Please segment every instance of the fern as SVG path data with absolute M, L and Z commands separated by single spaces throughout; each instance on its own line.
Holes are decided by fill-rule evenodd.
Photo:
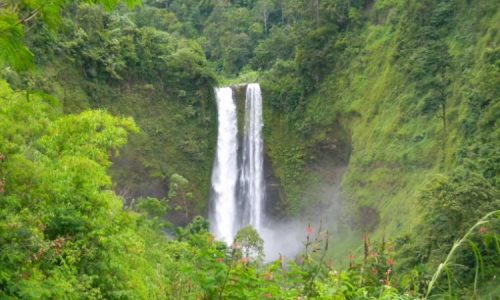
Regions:
M 8 65 L 11 66 L 17 70 L 23 70 L 29 68 L 33 63 L 33 55 L 29 49 L 24 44 L 24 37 L 23 28 L 15 13 L 5 10 L 0 10 L 0 66 Z

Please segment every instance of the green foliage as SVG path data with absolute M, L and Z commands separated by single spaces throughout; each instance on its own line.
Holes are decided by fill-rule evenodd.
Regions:
M 5 9 L 0 9 L 0 50 L 1 48 L 0 57 L 0 66 L 9 65 L 16 69 L 26 69 L 32 65 L 33 61 L 33 55 L 24 45 L 24 34 L 22 25 L 18 23 L 18 19 L 16 14 Z
M 169 25 L 163 17 L 176 18 L 173 14 L 162 9 L 146 6 L 153 15 L 159 17 L 146 20 L 142 9 L 132 12 L 125 10 L 109 12 L 100 7 L 84 3 L 74 6 L 63 14 L 61 32 L 47 36 L 46 26 L 37 26 L 28 38 L 28 43 L 41 62 L 40 69 L 16 86 L 42 90 L 55 95 L 62 100 L 64 112 L 74 113 L 90 108 L 104 109 L 113 114 L 132 116 L 143 130 L 131 136 L 130 141 L 120 152 L 114 152 L 111 174 L 115 180 L 115 189 L 125 198 L 128 207 L 135 198 L 145 197 L 166 198 L 169 190 L 169 179 L 172 174 L 179 173 L 189 180 L 189 186 L 185 188 L 189 201 L 174 201 L 168 215 L 178 224 L 187 224 L 190 218 L 203 212 L 209 189 L 209 175 L 215 138 L 215 107 L 211 106 L 212 87 L 215 83 L 215 77 L 204 56 L 203 50 L 197 42 L 180 37 L 175 24 Z
M 188 221 L 191 217 L 190 207 L 194 206 L 190 203 L 193 201 L 193 194 L 187 190 L 189 182 L 185 178 L 178 174 L 173 173 L 170 178 L 170 185 L 168 195 L 169 200 L 175 205 L 176 205 L 175 209 L 184 211 L 185 216 Z
M 46 135 L 39 140 L 39 148 L 49 156 L 54 159 L 69 156 L 80 156 L 89 158 L 105 166 L 110 166 L 109 156 L 109 152 L 102 151 L 102 149 L 114 150 L 126 143 L 127 133 L 139 130 L 131 118 L 117 119 L 102 111 L 89 111 L 76 115 L 68 115 L 56 121 L 47 128 Z
M 265 135 L 267 148 L 283 190 L 284 204 L 288 213 L 301 212 L 303 207 L 315 207 L 320 200 L 310 191 L 329 184 L 329 178 L 320 173 L 320 165 L 330 161 L 326 168 L 334 169 L 340 154 L 332 149 L 339 148 L 347 152 L 348 169 L 342 180 L 343 216 L 340 226 L 351 226 L 355 231 L 372 230 L 377 237 L 384 235 L 398 236 L 408 245 L 399 248 L 398 258 L 407 275 L 405 280 L 421 292 L 431 271 L 468 227 L 483 214 L 498 207 L 498 152 L 498 133 L 495 115 L 498 110 L 498 74 L 496 50 L 499 40 L 490 33 L 498 31 L 499 9 L 488 3 L 477 4 L 466 1 L 411 1 L 404 5 L 396 1 L 327 1 L 318 6 L 313 2 L 285 2 L 285 25 L 276 25 L 271 31 L 289 31 L 289 39 L 279 35 L 262 39 L 255 51 L 254 69 L 261 69 L 261 81 L 267 106 Z M 477 253 L 489 261 L 497 256 L 491 243 L 487 245 L 474 236 L 474 249 L 461 250 L 455 260 L 464 267 L 452 278 L 460 283 L 452 285 L 453 292 L 462 295 L 473 287 Z M 277 39 L 286 38 L 281 44 L 290 43 L 291 54 L 284 62 L 279 46 L 276 52 L 264 49 Z M 300 164 L 293 163 L 296 145 L 300 145 Z M 485 273 L 492 275 L 499 267 L 491 262 Z M 483 288 L 489 284 L 487 275 L 477 282 Z M 405 232 L 414 230 L 426 234 L 405 236 Z M 424 203 L 420 209 L 415 209 L 420 201 Z M 465 287 L 460 293 L 455 286 Z
M 33 59 L 32 54 L 29 49 L 25 46 L 24 39 L 24 25 L 33 23 L 35 19 L 39 19 L 53 29 L 60 24 L 61 11 L 67 4 L 73 2 L 66 0 L 46 1 L 40 0 L 22 1 L 11 1 L 4 3 L 0 6 L 0 54 L 0 66 L 10 66 L 18 70 L 24 70 L 32 66 Z M 113 9 L 122 1 L 118 0 L 90 0 L 89 2 L 101 4 L 108 9 Z M 130 8 L 140 4 L 141 0 L 126 0 L 124 1 Z
M 446 250 L 451 243 L 457 239 L 470 225 L 482 215 L 492 210 L 500 204 L 498 201 L 500 194 L 480 175 L 470 170 L 459 168 L 453 172 L 452 178 L 440 176 L 432 179 L 422 192 L 420 197 L 422 204 L 425 228 L 425 235 L 428 239 L 429 247 L 436 248 L 445 247 Z
M 269 37 L 259 42 L 255 49 L 255 54 L 250 63 L 253 68 L 266 70 L 271 68 L 277 60 L 289 60 L 293 58 L 295 46 L 298 44 L 298 38 L 291 27 L 273 27 L 270 31 Z
M 292 61 L 288 61 L 278 60 L 265 76 L 262 84 L 264 91 L 264 95 L 271 107 L 278 111 L 293 115 L 293 114 L 300 106 L 303 99 L 302 96 L 303 92 L 299 84 L 299 80 L 295 77 L 296 71 L 296 67 Z
M 280 158 L 280 152 L 272 150 L 284 141 L 297 140 L 298 144 L 307 145 L 302 154 L 305 162 L 294 176 L 301 178 L 309 176 L 309 169 L 331 153 L 324 151 L 326 141 L 329 145 L 350 144 L 349 170 L 343 180 L 344 196 L 351 205 L 348 212 L 355 219 L 360 207 L 369 206 L 377 210 L 386 229 L 394 233 L 399 228 L 413 225 L 420 222 L 418 211 L 410 209 L 417 202 L 416 191 L 425 179 L 441 169 L 449 171 L 471 159 L 477 172 L 487 174 L 486 179 L 498 178 L 494 165 L 496 155 L 492 148 L 496 144 L 493 126 L 474 131 L 481 122 L 494 122 L 489 116 L 495 109 L 493 87 L 498 70 L 493 71 L 491 61 L 486 63 L 482 58 L 491 46 L 476 45 L 481 36 L 491 44 L 498 44 L 498 39 L 493 38 L 487 33 L 497 27 L 493 20 L 498 20 L 498 10 L 488 5 L 475 5 L 461 1 L 429 1 L 424 4 L 412 0 L 407 8 L 391 1 L 377 2 L 373 8 L 369 7 L 357 21 L 342 18 L 352 9 L 360 10 L 366 2 L 330 1 L 319 12 L 319 22 L 315 22 L 314 5 L 308 6 L 304 3 L 287 4 L 291 21 L 287 25 L 291 32 L 297 32 L 302 39 L 296 47 L 295 61 L 277 62 L 264 73 L 261 80 L 266 100 L 275 118 L 280 115 L 292 121 L 279 123 L 269 119 L 265 124 L 273 124 L 265 132 L 270 155 L 276 166 L 280 180 L 293 171 Z M 301 198 L 300 194 L 307 186 L 296 187 L 284 185 L 286 196 Z M 390 209 L 400 206 L 405 216 L 401 218 Z M 478 87 L 477 77 L 482 75 L 487 86 Z M 475 133 L 468 134 L 463 131 L 464 126 Z M 472 12 L 473 18 L 466 18 L 467 12 Z M 273 39 L 271 35 L 262 45 Z M 336 21 L 330 20 L 331 16 L 337 16 Z M 296 38 L 291 34 L 290 42 Z M 461 49 L 468 49 L 465 55 Z
M 476 228 L 489 222 L 489 219 L 500 213 L 500 210 L 496 210 L 488 213 L 473 225 L 465 234 L 460 240 L 456 241 L 448 254 L 445 261 L 439 265 L 430 282 L 428 286 L 426 294 L 426 298 L 429 296 L 436 282 L 445 269 L 448 274 L 448 268 L 451 263 L 452 258 L 458 248 L 467 241 L 468 241 L 475 255 L 476 261 L 476 269 L 474 285 L 474 295 L 477 296 L 477 284 L 479 269 L 482 264 L 482 257 L 476 244 L 468 239 L 471 234 L 473 234 Z M 484 230 L 485 227 L 481 227 L 483 228 L 482 233 L 485 233 Z M 495 233 L 495 240 L 497 237 Z M 500 254 L 500 251 L 497 252 Z M 499 250 L 498 248 L 495 250 Z M 449 286 L 451 285 L 449 282 Z
M 157 217 L 162 217 L 166 214 L 167 210 L 167 205 L 162 200 L 150 197 L 146 197 L 148 198 L 141 198 L 137 199 L 137 203 L 135 205 L 135 209 L 140 212 L 146 213 L 150 218 Z
M 129 17 L 110 14 L 95 6 L 79 5 L 77 12 L 77 22 L 65 18 L 65 24 L 70 35 L 63 39 L 62 45 L 74 59 L 77 58 L 80 65 L 87 77 L 120 80 L 143 80 L 163 86 L 165 90 L 175 87 L 178 94 L 201 86 L 212 85 L 214 81 L 212 72 L 207 68 L 207 63 L 201 48 L 196 42 L 182 39 L 164 31 L 147 26 L 139 27 Z
M 179 240 L 188 240 L 197 234 L 202 233 L 208 233 L 209 229 L 209 221 L 204 218 L 200 216 L 195 216 L 197 217 L 194 217 L 191 223 L 189 223 L 186 227 L 182 228 L 183 227 L 178 227 L 176 230 L 176 235 Z
M 233 245 L 236 249 L 236 256 L 254 260 L 261 261 L 264 257 L 264 243 L 262 239 L 257 232 L 253 227 L 249 225 L 242 228 L 238 231 L 234 239 L 234 243 Z
M 329 73 L 331 66 L 334 63 L 332 54 L 335 53 L 335 45 L 332 38 L 335 37 L 336 27 L 324 26 L 315 29 L 308 33 L 300 45 L 296 53 L 296 64 L 302 80 L 306 82 L 303 83 L 303 88 L 306 92 L 310 92 L 314 89 L 319 87 L 319 83 L 324 79 L 325 75 Z
M 493 219 L 490 223 L 476 221 L 499 206 L 498 199 L 498 191 L 484 177 L 472 170 L 468 168 L 460 167 L 455 170 L 450 177 L 440 175 L 433 178 L 425 187 L 420 194 L 421 208 L 424 221 L 417 227 L 418 235 L 414 233 L 401 249 L 400 257 L 401 265 L 407 268 L 414 268 L 420 264 L 425 264 L 428 268 L 432 268 L 440 262 L 445 261 L 444 265 L 438 265 L 438 272 L 452 273 L 453 281 L 448 283 L 441 281 L 440 289 L 458 295 L 465 292 L 459 290 L 460 286 L 473 283 L 474 294 L 476 294 L 479 280 L 482 287 L 488 282 L 491 275 L 497 273 L 498 265 L 495 261 L 499 249 L 495 244 L 498 237 L 498 221 Z M 461 245 L 468 243 L 470 248 L 464 247 L 457 249 Z M 460 243 L 455 242 L 465 234 Z M 433 280 L 432 286 L 436 283 L 437 278 Z M 478 274 L 480 268 L 482 275 Z
M 266 265 L 257 263 L 263 256 L 263 241 L 252 227 L 246 227 L 239 231 L 231 248 L 215 240 L 208 232 L 208 221 L 198 216 L 187 226 L 176 230 L 176 240 L 169 240 L 162 231 L 167 224 L 160 220 L 168 208 L 164 200 L 149 198 L 138 199 L 133 208 L 142 214 L 123 209 L 122 200 L 110 190 L 111 182 L 107 173 L 110 152 L 124 144 L 128 132 L 137 131 L 135 124 L 130 118 L 113 117 L 102 111 L 89 111 L 76 115 L 62 115 L 56 100 L 45 95 L 13 91 L 5 82 L 0 81 L 0 124 L 0 215 L 3 220 L 0 224 L 0 295 L 4 298 L 33 298 L 152 299 L 220 298 L 243 299 L 272 298 L 283 299 L 305 297 L 312 299 L 412 299 L 421 295 L 411 285 L 405 288 L 406 296 L 395 288 L 398 278 L 394 265 L 392 245 L 384 240 L 378 245 L 372 245 L 365 236 L 363 261 L 350 258 L 349 270 L 336 270 L 326 259 L 330 236 L 320 228 L 314 237 L 312 227 L 307 228 L 305 247 L 297 262 L 281 259 Z M 469 176 L 457 171 L 456 176 L 429 187 L 422 199 L 437 202 L 429 206 L 439 212 L 440 204 L 466 200 L 472 195 L 481 195 L 480 203 L 488 204 L 488 197 L 495 197 L 489 183 L 480 176 L 468 186 L 463 185 L 463 179 Z M 485 235 L 472 245 L 478 267 L 483 262 L 493 263 L 484 250 L 499 246 L 496 231 L 492 229 L 481 229 Z M 175 173 L 170 179 L 170 198 L 175 199 L 184 195 L 188 180 Z M 448 189 L 456 189 L 457 198 L 448 198 Z M 486 223 L 480 222 L 470 229 L 467 238 L 475 228 Z M 430 222 L 438 231 L 441 225 Z
M 2 241 L 1 256 L 1 293 L 3 297 L 40 298 L 57 298 L 65 295 L 78 298 L 87 293 L 112 297 L 121 287 L 111 288 L 106 282 L 111 261 L 105 262 L 97 273 L 100 279 L 96 281 L 96 269 L 91 268 L 96 257 L 109 254 L 105 239 L 138 238 L 127 232 L 133 225 L 133 217 L 121 211 L 121 201 L 109 190 L 111 181 L 106 172 L 109 152 L 124 144 L 127 132 L 137 128 L 131 120 L 112 117 L 99 111 L 91 111 L 76 116 L 61 116 L 53 99 L 46 100 L 40 96 L 13 91 L 2 81 L 1 116 L 1 126 L 9 130 L 2 130 L 1 140 L 11 142 L 2 142 L 1 152 L 3 157 L 0 171 L 3 187 L 0 196 L 2 221 L 0 235 Z M 123 259 L 132 253 L 127 250 L 115 259 Z M 139 296 L 141 288 L 134 291 L 121 291 Z M 116 273 L 125 275 L 123 268 Z
M 336 0 L 224 1 L 147 0 L 138 10 L 109 11 L 121 2 L 133 7 L 140 1 L 35 1 L 8 1 L 0 5 L 0 74 L 11 83 L 0 82 L 0 298 L 45 299 L 78 298 L 101 299 L 406 299 L 422 297 L 428 289 L 435 297 L 466 298 L 494 296 L 499 259 L 498 218 L 475 223 L 483 214 L 498 209 L 500 56 L 498 5 L 492 1 L 445 0 L 373 1 Z M 264 89 L 266 150 L 281 187 L 283 201 L 277 205 L 282 215 L 289 217 L 315 210 L 331 200 L 331 189 L 320 188 L 338 181 L 337 171 L 348 165 L 340 187 L 344 206 L 334 217 L 342 223 L 333 236 L 340 236 L 331 246 L 328 233 L 307 234 L 305 251 L 294 262 L 283 259 L 264 265 L 248 261 L 249 257 L 262 255 L 262 241 L 254 230 L 246 227 L 237 235 L 237 244 L 230 248 L 208 234 L 208 222 L 197 214 L 203 213 L 208 193 L 215 138 L 215 116 L 212 88 L 216 82 L 214 71 L 227 77 L 222 82 L 259 81 Z M 348 270 L 335 269 L 327 258 L 333 248 L 335 258 L 342 257 L 361 231 L 371 231 L 380 244 L 372 244 L 365 236 L 361 261 L 350 257 Z M 175 240 L 170 240 L 163 231 L 174 231 L 164 215 L 177 224 L 193 223 L 175 230 Z M 35 60 L 40 66 L 29 75 L 12 71 L 30 68 Z M 329 195 L 318 197 L 317 188 Z M 112 187 L 126 199 L 113 194 Z

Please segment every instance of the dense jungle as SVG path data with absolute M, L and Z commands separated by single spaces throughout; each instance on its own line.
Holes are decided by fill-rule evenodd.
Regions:
M 500 299 L 500 2 L 491 0 L 0 0 L 0 299 Z M 244 158 L 232 162 L 244 170 L 249 90 L 257 83 L 261 100 L 261 174 L 263 207 L 258 210 L 272 236 L 248 222 L 237 228 L 230 241 L 221 239 L 213 228 L 217 224 L 215 172 L 225 157 L 221 153 L 221 88 L 232 93 L 236 120 L 235 151 Z M 243 170 L 229 179 L 241 185 Z M 240 201 L 242 191 L 229 190 Z

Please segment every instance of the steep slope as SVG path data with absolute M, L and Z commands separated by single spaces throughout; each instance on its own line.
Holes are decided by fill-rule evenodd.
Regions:
M 312 190 L 309 178 L 319 181 L 319 186 L 331 186 L 327 176 L 319 177 L 313 166 L 330 157 L 330 170 L 348 161 L 347 171 L 342 180 L 342 196 L 333 200 L 341 199 L 343 210 L 342 224 L 335 247 L 336 256 L 345 257 L 352 237 L 361 241 L 356 232 L 367 232 L 376 238 L 402 236 L 420 224 L 429 224 L 430 220 L 421 218 L 433 208 L 419 205 L 422 193 L 440 176 L 454 178 L 463 172 L 458 184 L 465 188 L 470 179 L 478 176 L 489 196 L 476 202 L 478 211 L 462 219 L 462 226 L 480 216 L 481 207 L 498 208 L 498 186 L 499 138 L 498 134 L 499 92 L 499 9 L 490 1 L 410 1 L 406 4 L 388 1 L 377 1 L 357 12 L 343 29 L 331 29 L 327 23 L 309 32 L 297 46 L 295 61 L 278 60 L 264 75 L 263 87 L 272 110 L 270 120 L 276 120 L 266 131 L 271 156 L 288 197 L 290 213 L 295 213 L 324 200 L 307 194 Z M 349 229 L 356 231 L 346 236 L 344 232 Z M 462 192 L 449 189 L 450 194 Z

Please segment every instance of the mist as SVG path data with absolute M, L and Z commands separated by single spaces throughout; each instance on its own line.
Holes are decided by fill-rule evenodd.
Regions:
M 340 193 L 340 176 L 331 183 L 322 184 L 306 192 L 310 197 L 314 196 L 317 201 L 312 207 L 307 209 L 300 215 L 291 220 L 276 220 L 268 216 L 266 222 L 259 232 L 264 243 L 265 262 L 270 262 L 280 258 L 280 256 L 285 256 L 286 259 L 293 259 L 305 249 L 305 245 L 307 238 L 307 227 L 311 226 L 313 231 L 312 237 L 316 236 L 319 230 L 328 230 L 330 234 L 336 230 L 340 222 L 342 207 Z

